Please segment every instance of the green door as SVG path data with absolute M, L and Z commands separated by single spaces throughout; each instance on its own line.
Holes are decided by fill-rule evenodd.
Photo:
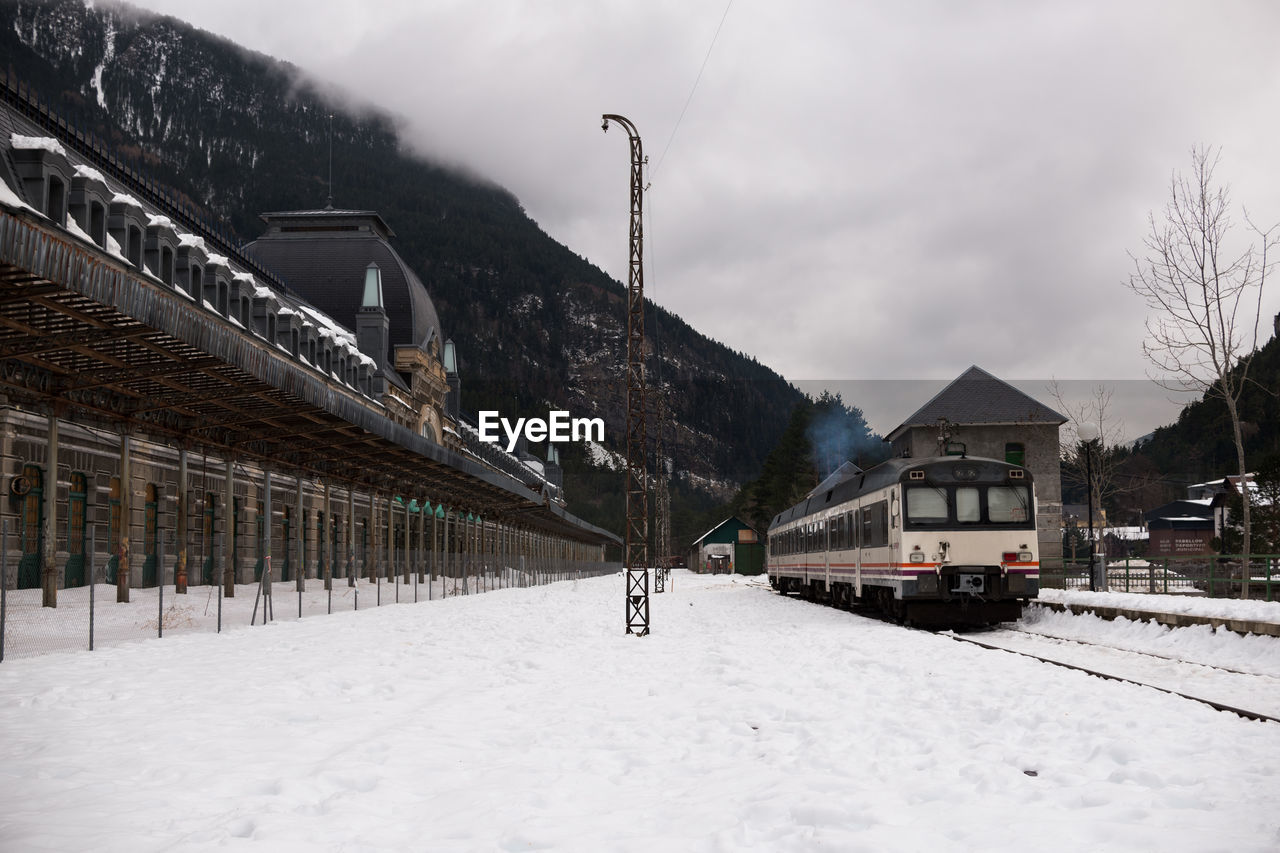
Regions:
M 87 477 L 82 473 L 74 471 L 71 475 L 68 509 L 67 530 L 68 557 L 65 569 L 65 587 L 76 587 L 85 585 L 86 520 L 87 498 Z

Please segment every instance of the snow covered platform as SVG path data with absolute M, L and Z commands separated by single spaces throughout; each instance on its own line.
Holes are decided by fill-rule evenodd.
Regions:
M 619 575 L 389 607 L 361 609 L 215 634 L 199 632 L 105 648 L 4 661 L 0 679 L 0 850 L 117 853 L 166 850 L 697 851 L 986 851 L 1275 850 L 1280 842 L 1278 725 L 1245 720 L 1174 696 L 968 645 L 774 593 L 760 579 L 675 572 L 667 592 L 651 597 L 653 634 L 640 638 L 624 634 L 624 579 Z M 1218 643 L 1276 644 L 1276 639 L 1223 634 Z
M 1202 625 L 1229 630 L 1242 635 L 1253 634 L 1263 636 L 1280 637 L 1280 602 L 1244 601 L 1229 599 L 1210 599 L 1181 595 L 1094 592 L 1068 590 L 1042 589 L 1035 604 L 1054 610 L 1071 612 L 1078 615 L 1090 613 L 1107 620 L 1122 618 L 1137 622 L 1152 622 L 1170 627 L 1187 627 Z

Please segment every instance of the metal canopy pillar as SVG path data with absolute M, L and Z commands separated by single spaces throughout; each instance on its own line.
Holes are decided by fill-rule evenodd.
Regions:
M 607 131 L 610 120 L 617 123 L 629 134 L 631 157 L 631 182 L 630 253 L 628 285 L 627 370 L 627 432 L 626 522 L 624 562 L 626 573 L 626 633 L 646 636 L 650 630 L 648 577 L 648 511 L 646 466 L 645 397 L 646 393 L 643 352 L 644 333 L 642 212 L 644 183 L 642 170 L 645 163 L 641 140 L 635 127 L 628 119 L 616 114 L 604 114 L 602 128 Z

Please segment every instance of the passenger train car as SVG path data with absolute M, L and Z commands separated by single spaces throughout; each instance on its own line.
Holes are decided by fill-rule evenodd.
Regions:
M 1039 593 L 1039 565 L 1033 481 L 1026 468 L 990 459 L 950 456 L 891 459 L 865 472 L 858 471 L 776 516 L 769 529 L 768 573 L 773 587 L 783 593 L 795 592 L 845 608 L 856 602 L 871 604 L 905 623 L 921 625 L 980 624 L 1017 620 L 1026 601 Z

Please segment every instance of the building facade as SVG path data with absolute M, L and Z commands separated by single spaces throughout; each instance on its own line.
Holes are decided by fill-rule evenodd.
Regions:
M 269 570 L 274 579 L 407 575 L 411 567 L 436 569 L 463 553 L 532 553 L 568 561 L 598 561 L 617 537 L 569 515 L 541 472 L 479 440 L 448 411 L 448 391 L 458 383 L 446 366 L 445 342 L 426 290 L 389 245 L 390 230 L 373 211 L 328 211 L 267 215 L 268 232 L 249 252 L 233 246 L 111 155 L 101 142 L 85 138 L 7 81 L 0 85 L 0 472 L 7 586 L 42 587 L 46 606 L 56 606 L 57 589 L 107 577 L 126 601 L 130 587 L 249 582 Z M 325 294 L 341 294 L 342 303 L 321 308 Z M 288 281 L 264 262 L 266 256 L 291 274 Z M 271 248 L 275 239 L 308 262 Z
M 1059 429 L 1068 419 L 1021 391 L 974 365 L 942 390 L 887 435 L 893 457 L 926 457 L 957 454 L 1000 460 L 1027 468 L 1034 480 L 1037 505 L 1038 544 L 1042 563 L 1062 560 L 1062 504 Z

